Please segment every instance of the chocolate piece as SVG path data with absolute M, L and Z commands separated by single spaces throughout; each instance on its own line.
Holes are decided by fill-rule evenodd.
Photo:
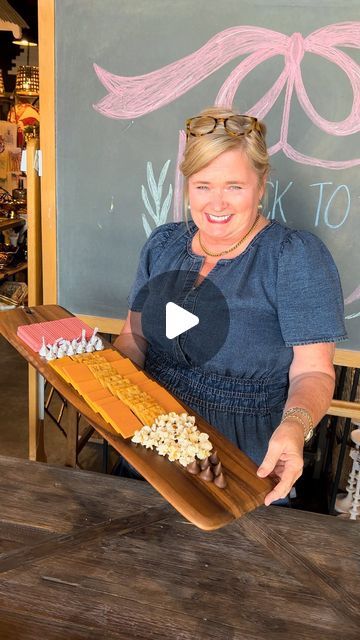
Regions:
M 199 474 L 201 470 L 200 467 L 200 466 L 196 460 L 186 466 L 188 472 L 194 475 L 195 475 Z
M 199 476 L 202 479 L 207 482 L 209 482 L 213 481 L 214 477 L 213 473 L 210 466 L 207 467 L 207 468 L 202 471 L 201 472 Z
M 226 479 L 223 473 L 219 473 L 221 474 L 216 477 L 215 476 L 214 483 L 215 485 L 220 488 L 225 488 L 227 485 Z
M 205 470 L 206 469 L 210 466 L 209 459 L 210 458 L 206 458 L 203 460 L 201 460 L 200 464 L 201 470 Z
M 221 462 L 219 462 L 213 467 L 213 471 L 215 475 L 215 476 L 219 476 L 222 472 L 222 466 Z
M 219 463 L 219 459 L 217 453 L 217 451 L 214 451 L 210 457 L 209 459 L 211 464 L 213 465 L 217 465 Z

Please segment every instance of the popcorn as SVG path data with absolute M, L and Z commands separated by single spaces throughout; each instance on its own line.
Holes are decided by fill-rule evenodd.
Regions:
M 171 412 L 168 414 L 161 414 L 156 417 L 152 425 L 146 425 L 140 430 L 136 431 L 132 438 L 132 442 L 142 445 L 151 450 L 155 448 L 159 455 L 163 456 L 167 456 L 170 461 L 178 461 L 182 466 L 186 467 L 197 459 L 202 460 L 207 458 L 213 447 L 207 434 L 199 431 L 195 423 L 195 416 L 190 416 L 186 413 L 178 414 Z

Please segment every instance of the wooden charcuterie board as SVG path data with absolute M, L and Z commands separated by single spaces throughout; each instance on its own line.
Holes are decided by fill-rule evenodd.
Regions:
M 20 308 L 0 314 L 0 332 L 28 362 L 32 364 L 57 391 L 84 416 L 87 421 L 176 509 L 186 518 L 198 527 L 205 530 L 213 530 L 230 523 L 263 503 L 264 498 L 274 485 L 272 480 L 257 478 L 256 473 L 257 466 L 245 455 L 215 429 L 185 405 L 174 397 L 175 401 L 188 413 L 195 416 L 199 430 L 207 433 L 221 461 L 227 481 L 227 488 L 221 489 L 190 474 L 180 465 L 160 456 L 156 452 L 135 444 L 115 431 L 108 422 L 92 409 L 78 393 L 52 367 L 17 336 L 17 328 L 21 325 L 60 319 L 71 317 L 70 313 L 58 305 L 45 305 L 28 309 Z

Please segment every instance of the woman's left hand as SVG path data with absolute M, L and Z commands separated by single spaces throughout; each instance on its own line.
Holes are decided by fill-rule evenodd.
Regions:
M 270 440 L 267 452 L 264 459 L 257 472 L 258 477 L 274 477 L 279 479 L 277 486 L 266 496 L 264 502 L 268 507 L 273 501 L 284 498 L 288 495 L 296 480 L 301 476 L 303 468 L 303 458 L 304 436 L 303 427 L 290 418 L 280 424 L 274 432 Z

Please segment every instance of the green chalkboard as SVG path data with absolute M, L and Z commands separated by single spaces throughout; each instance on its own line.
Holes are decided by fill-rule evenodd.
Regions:
M 268 186 L 267 215 L 296 228 L 307 229 L 321 237 L 331 251 L 342 277 L 349 341 L 343 347 L 360 350 L 360 253 L 357 248 L 360 213 L 360 50 L 360 11 L 358 2 L 312 1 L 231 0 L 219 1 L 121 0 L 56 0 L 56 132 L 58 272 L 59 303 L 75 313 L 118 318 L 126 314 L 126 299 L 137 265 L 139 254 L 151 227 L 178 218 L 176 170 L 180 133 L 186 118 L 216 101 L 219 92 L 241 112 L 259 114 L 267 124 L 272 170 Z

